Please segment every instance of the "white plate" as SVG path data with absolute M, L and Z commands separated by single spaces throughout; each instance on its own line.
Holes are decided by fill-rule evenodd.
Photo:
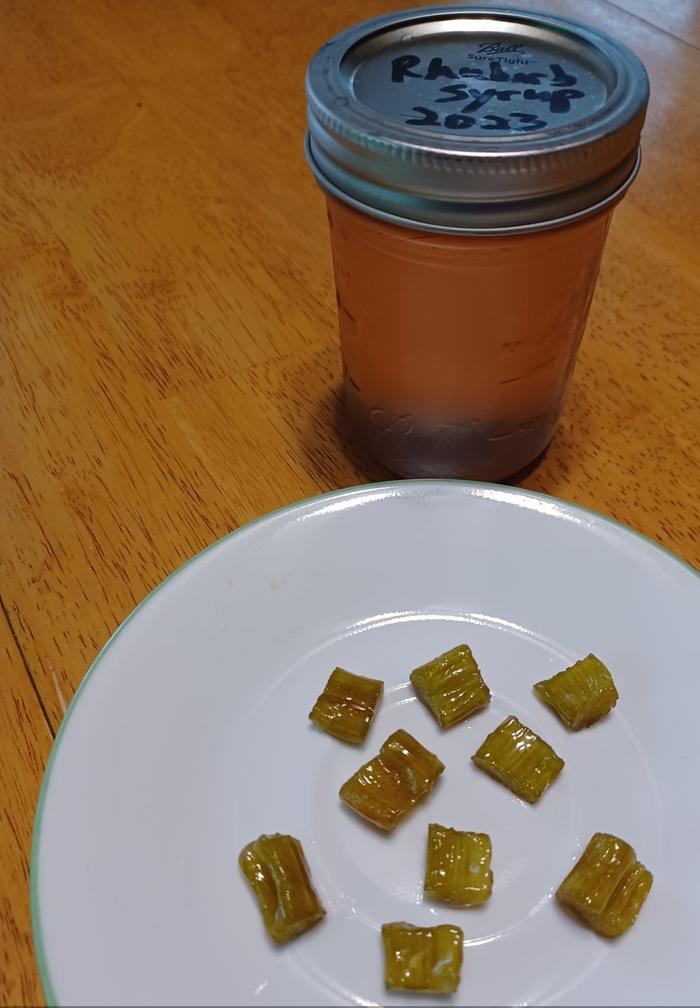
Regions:
M 176 572 L 133 613 L 98 657 L 75 698 L 54 747 L 37 812 L 32 869 L 32 906 L 38 959 L 48 1000 L 65 1005 L 391 1005 L 442 1002 L 384 992 L 380 927 L 387 921 L 458 923 L 466 936 L 461 988 L 449 1004 L 697 1004 L 700 982 L 696 942 L 700 927 L 698 752 L 700 580 L 688 566 L 626 528 L 566 503 L 514 489 L 465 483 L 415 481 L 362 487 L 311 500 L 267 517 L 225 538 Z M 626 837 L 655 875 L 654 887 L 635 927 L 616 943 L 599 938 L 562 913 L 551 896 L 593 832 L 600 830 Z M 390 837 L 380 835 L 339 804 L 338 787 L 399 726 L 408 729 L 448 767 L 435 791 Z M 260 834 L 280 831 L 300 837 L 328 917 L 319 926 L 285 947 L 272 947 L 237 865 L 239 849 Z M 425 839 L 429 821 L 491 834 L 495 892 L 484 908 L 462 910 L 432 905 L 421 894 Z M 486 734 L 511 712 L 544 736 L 567 762 L 565 770 L 537 806 L 529 807 L 474 767 L 469 758 Z M 494 696 L 489 708 L 443 734 L 407 684 L 411 668 L 462 641 L 470 643 Z M 622 698 L 612 714 L 590 730 L 570 734 L 533 693 L 531 685 L 591 651 L 610 665 Z M 308 711 L 336 664 L 386 681 L 385 697 L 364 747 L 349 747 L 320 732 L 307 719 Z

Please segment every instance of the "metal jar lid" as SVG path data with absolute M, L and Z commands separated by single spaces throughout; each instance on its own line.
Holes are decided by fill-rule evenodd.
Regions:
M 551 228 L 594 212 L 618 199 L 636 175 L 639 161 L 639 141 L 648 99 L 648 79 L 641 61 L 625 46 L 597 30 L 560 17 L 509 8 L 451 6 L 410 10 L 366 21 L 334 37 L 312 58 L 307 75 L 308 122 L 307 157 L 321 187 L 369 214 L 407 226 L 440 232 L 505 233 Z

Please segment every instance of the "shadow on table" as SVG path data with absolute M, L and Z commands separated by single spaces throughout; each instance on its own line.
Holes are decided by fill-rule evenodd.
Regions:
M 348 420 L 340 386 L 336 384 L 325 389 L 317 400 L 304 428 L 298 431 L 301 451 L 307 472 L 316 480 L 329 488 L 385 481 L 395 478 L 389 470 L 368 458 L 354 441 L 350 433 Z
M 605 430 L 606 419 L 590 396 L 586 381 L 581 381 L 572 389 L 565 405 L 564 412 L 551 441 L 543 453 L 529 465 L 505 482 L 553 496 L 576 496 L 575 487 L 580 492 L 583 485 L 596 486 L 596 467 L 591 467 L 591 457 L 596 458 L 606 437 Z

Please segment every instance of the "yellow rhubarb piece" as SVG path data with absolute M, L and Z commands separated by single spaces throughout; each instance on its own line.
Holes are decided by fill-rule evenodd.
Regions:
M 492 891 L 493 875 L 490 867 L 492 850 L 490 837 L 483 833 L 460 831 L 431 822 L 428 829 L 428 836 L 424 891 L 435 899 L 454 905 L 463 907 L 481 904 L 488 899 Z
M 385 984 L 387 989 L 407 990 L 441 994 L 455 993 L 459 985 L 463 953 L 463 932 L 459 927 L 451 925 L 439 925 L 431 927 L 416 927 L 401 921 L 383 925 L 382 930 L 385 958 Z
M 311 882 L 309 871 L 300 842 L 292 836 L 279 834 L 261 836 L 246 846 L 240 853 L 239 864 L 258 901 L 264 924 L 271 938 L 278 943 L 285 942 L 298 936 L 312 927 L 326 915 Z
M 377 756 L 365 764 L 340 787 L 340 798 L 359 814 L 380 828 L 386 830 L 393 830 L 399 821 L 422 799 L 432 790 L 444 767 L 441 761 L 404 730 L 397 730 L 386 740 Z
M 535 803 L 563 769 L 564 762 L 545 741 L 525 726 L 514 716 L 509 716 L 493 731 L 486 738 L 472 758 L 477 766 L 509 788 L 516 796 L 530 803 Z
M 414 670 L 410 678 L 418 696 L 431 711 L 442 728 L 449 728 L 490 703 L 490 692 L 483 680 L 478 666 L 467 644 L 461 644 Z
M 543 701 L 551 706 L 570 729 L 577 731 L 591 725 L 610 712 L 617 702 L 619 696 L 611 675 L 606 667 L 595 655 L 590 655 L 550 678 L 535 684 L 534 688 Z
M 559 887 L 556 895 L 559 901 L 577 914 L 582 921 L 602 936 L 612 938 L 620 936 L 634 923 L 653 883 L 653 876 L 636 858 L 635 850 L 626 842 L 611 834 L 595 833 L 580 859 Z
M 322 693 L 308 716 L 322 730 L 344 741 L 357 744 L 365 740 L 383 691 L 383 681 L 356 675 L 337 667 L 332 673 Z

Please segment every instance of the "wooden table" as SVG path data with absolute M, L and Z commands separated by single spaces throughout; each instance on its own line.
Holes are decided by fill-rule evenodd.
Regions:
M 30 933 L 27 882 L 32 816 L 43 765 L 67 704 L 97 650 L 137 602 L 168 573 L 202 547 L 254 516 L 299 498 L 385 476 L 346 445 L 336 429 L 339 375 L 334 297 L 323 203 L 303 160 L 304 70 L 309 57 L 329 35 L 353 22 L 402 5 L 390 0 L 149 0 L 4 0 L 0 5 L 3 45 L 0 188 L 2 358 L 0 424 L 2 514 L 0 650 L 4 680 L 0 700 L 0 1000 L 7 1005 L 41 1002 Z M 564 418 L 545 461 L 524 485 L 584 504 L 628 523 L 696 564 L 700 561 L 697 443 L 700 432 L 700 4 L 690 0 L 538 0 L 532 6 L 582 16 L 628 43 L 647 65 L 653 85 L 641 176 L 616 214 L 592 315 Z

